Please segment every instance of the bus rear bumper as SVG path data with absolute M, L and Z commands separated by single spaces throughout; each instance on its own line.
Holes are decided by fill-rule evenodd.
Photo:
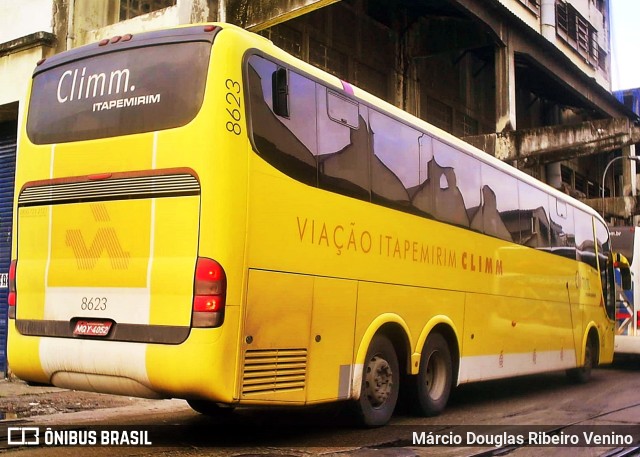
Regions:
M 221 329 L 193 329 L 185 342 L 177 345 L 110 341 L 106 340 L 27 336 L 19 333 L 15 327 L 15 321 L 10 321 L 9 338 L 9 366 L 16 376 L 28 382 L 47 384 L 75 390 L 149 398 L 205 398 L 216 402 L 233 403 L 234 378 L 223 374 L 234 372 L 228 369 L 230 363 L 223 357 L 233 355 L 228 351 L 223 351 L 218 337 Z
M 167 398 L 167 397 L 150 389 L 149 387 L 134 379 L 118 376 L 68 372 L 59 371 L 55 373 L 51 378 L 51 384 L 63 388 L 74 390 L 91 391 L 101 393 L 117 395 L 131 396 L 143 398 L 158 399 Z

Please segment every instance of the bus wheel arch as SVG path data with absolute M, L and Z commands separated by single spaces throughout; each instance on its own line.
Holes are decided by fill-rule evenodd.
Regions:
M 379 316 L 372 322 L 364 333 L 356 350 L 354 361 L 354 370 L 351 382 L 351 386 L 350 399 L 359 399 L 362 375 L 362 369 L 366 356 L 368 350 L 375 335 L 381 333 L 386 335 L 391 340 L 398 355 L 401 371 L 409 373 L 411 368 L 411 363 L 410 356 L 411 352 L 410 341 L 410 332 L 407 324 L 398 315 L 389 313 Z
M 415 353 L 412 362 L 416 371 L 411 372 L 416 375 L 422 355 L 422 351 L 424 348 L 428 337 L 435 333 L 440 333 L 448 344 L 451 352 L 453 363 L 453 377 L 457 384 L 459 370 L 460 356 L 460 342 L 458 338 L 458 333 L 455 325 L 447 316 L 435 316 L 423 329 L 416 346 L 415 351 L 420 353 Z
M 459 364 L 459 345 L 453 328 L 445 323 L 437 325 L 429 332 L 424 341 L 421 351 L 418 373 L 413 378 L 413 384 L 411 388 L 411 405 L 414 412 L 422 416 L 429 417 L 439 415 L 445 408 L 452 390 L 457 383 Z
M 582 364 L 578 367 L 567 370 L 567 377 L 573 382 L 582 384 L 590 381 L 592 369 L 598 366 L 599 360 L 600 339 L 596 327 L 592 325 L 589 329 L 585 336 L 582 348 Z
M 377 328 L 371 338 L 364 339 L 360 349 L 365 348 L 366 352 L 362 359 L 358 358 L 356 367 L 361 367 L 360 375 L 356 374 L 353 379 L 352 396 L 352 408 L 358 422 L 367 427 L 375 427 L 385 425 L 391 418 L 398 402 L 401 382 L 408 371 L 410 362 L 409 339 L 405 328 L 398 322 L 388 322 Z

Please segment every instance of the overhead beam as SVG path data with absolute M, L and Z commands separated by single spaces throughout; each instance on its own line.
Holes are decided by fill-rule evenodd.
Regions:
M 617 118 L 585 122 L 575 125 L 565 125 L 517 130 L 477 136 L 463 137 L 465 141 L 504 161 L 531 160 L 541 164 L 571 159 L 614 150 L 627 146 L 640 143 L 640 126 L 634 124 L 627 118 Z
M 255 32 L 265 29 L 337 2 L 341 0 L 287 0 L 283 1 L 267 0 L 224 0 L 224 6 L 223 8 L 225 21 Z
M 584 203 L 591 207 L 599 213 L 603 215 L 603 208 L 605 216 L 611 216 L 621 218 L 629 218 L 635 216 L 640 215 L 640 206 L 636 197 L 628 196 L 624 197 L 609 197 L 602 199 L 603 198 L 580 199 Z
M 535 63 L 542 69 L 546 70 L 559 86 L 572 93 L 586 105 L 609 117 L 614 118 L 633 114 L 614 98 L 606 88 L 595 82 L 592 75 L 587 74 L 581 69 L 564 53 L 540 33 L 529 26 L 512 26 L 522 22 L 503 4 L 508 3 L 501 0 L 451 0 L 452 3 L 458 6 L 469 14 L 478 18 L 488 28 L 499 43 L 510 48 L 511 52 L 530 57 L 530 61 Z

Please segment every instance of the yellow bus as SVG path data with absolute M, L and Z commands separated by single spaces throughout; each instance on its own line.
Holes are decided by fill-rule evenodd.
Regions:
M 444 409 L 452 388 L 460 384 L 562 369 L 584 382 L 595 365 L 612 361 L 615 321 L 609 234 L 603 220 L 590 208 L 387 103 L 283 52 L 265 38 L 226 24 L 204 24 L 116 37 L 60 54 L 41 62 L 35 69 L 20 133 L 16 180 L 15 225 L 10 282 L 9 364 L 14 374 L 27 381 L 75 389 L 153 398 L 185 398 L 196 411 L 223 415 L 239 405 L 306 405 L 347 400 L 363 424 L 378 427 L 391 419 L 401 388 L 421 415 L 436 415 Z

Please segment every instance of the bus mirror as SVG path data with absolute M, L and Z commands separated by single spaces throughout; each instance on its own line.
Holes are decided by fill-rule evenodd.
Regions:
M 625 256 L 619 253 L 613 253 L 613 260 L 614 268 L 618 269 L 620 273 L 621 277 L 622 287 L 625 290 L 632 290 L 632 285 L 630 267 L 629 263 Z
M 272 90 L 273 110 L 276 115 L 289 118 L 288 93 L 288 74 L 286 68 L 278 68 L 272 75 Z
M 631 290 L 632 288 L 632 283 L 630 271 L 628 268 L 620 268 L 622 283 L 623 290 Z

